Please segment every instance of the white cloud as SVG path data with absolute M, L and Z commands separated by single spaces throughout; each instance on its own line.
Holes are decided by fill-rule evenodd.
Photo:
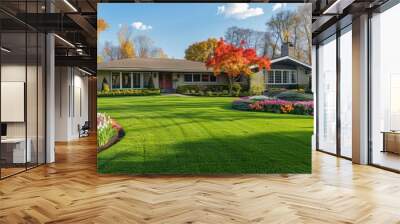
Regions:
M 220 6 L 218 6 L 217 13 L 219 15 L 224 15 L 224 16 L 229 18 L 229 17 L 237 19 L 245 19 L 251 17 L 258 16 L 264 14 L 264 13 L 263 9 L 258 7 L 253 8 L 252 9 L 248 3 L 230 3 Z
M 138 22 L 134 22 L 132 23 L 132 27 L 138 30 L 148 30 L 152 29 L 152 26 L 148 25 L 146 25 L 143 23 L 139 21 Z
M 282 8 L 285 8 L 287 5 L 287 3 L 275 3 L 273 6 L 272 11 L 274 11 L 278 10 Z

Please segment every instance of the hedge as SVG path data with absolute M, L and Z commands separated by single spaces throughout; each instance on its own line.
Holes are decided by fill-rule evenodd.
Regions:
M 311 94 L 305 94 L 307 93 L 296 91 L 291 90 L 284 92 L 280 93 L 277 95 L 276 96 L 277 99 L 289 101 L 312 101 L 313 99 L 313 95 Z
M 97 94 L 98 97 L 104 97 L 123 96 L 143 96 L 160 95 L 160 89 L 123 89 L 119 90 L 114 90 L 106 92 L 107 91 L 98 91 Z
M 206 92 L 210 91 L 211 92 L 223 92 L 224 90 L 228 91 L 229 89 L 228 85 L 180 85 L 182 86 L 178 86 L 176 92 L 182 94 L 188 94 L 197 92 L 201 91 Z
M 243 88 L 240 84 L 236 83 L 232 85 L 232 94 L 229 94 L 229 89 L 228 85 L 188 85 L 178 86 L 177 90 L 176 92 L 181 94 L 195 96 L 208 96 L 219 97 L 244 96 L 248 96 L 250 95 L 248 91 L 240 91 L 244 89 Z

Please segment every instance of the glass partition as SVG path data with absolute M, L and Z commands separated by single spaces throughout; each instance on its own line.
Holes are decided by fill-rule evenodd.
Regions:
M 318 49 L 318 97 L 317 101 L 318 105 L 318 149 L 327 152 L 336 154 L 336 97 L 337 93 L 336 88 L 336 36 L 332 36 L 332 37 L 321 43 Z
M 1 65 L 1 104 L 0 108 L 1 112 L 1 124 L 2 128 L 0 149 L 1 151 L 1 176 L 4 177 L 26 170 L 26 162 L 31 162 L 31 152 L 26 142 L 27 133 L 25 104 L 26 94 L 26 81 L 27 69 L 26 62 L 27 58 L 26 37 L 26 32 L 12 32 L 6 33 L 2 32 L 1 37 Z
M 340 37 L 340 95 L 340 142 L 340 155 L 349 158 L 353 157 L 352 156 L 352 34 L 351 25 L 343 30 Z
M 11 14 L 5 14 L 0 11 L 0 49 L 1 53 L 0 62 L 0 113 L 1 133 L 0 156 L 0 177 L 1 179 L 37 166 L 37 165 L 45 163 L 45 66 L 44 68 L 46 58 L 45 47 L 46 42 L 44 34 L 25 23 L 20 20 L 15 19 Z M 6 6 L 11 10 L 16 10 L 19 14 L 19 16 L 23 16 L 25 12 L 32 13 L 40 13 L 44 10 L 42 9 L 43 1 L 36 1 L 32 2 L 22 1 L 17 1 L 11 2 L 1 1 L 0 7 Z
M 398 27 L 398 21 L 400 21 L 400 3 L 384 12 L 373 16 L 371 20 L 372 47 L 371 52 L 371 64 L 372 68 L 371 77 L 371 136 L 372 144 L 371 161 L 373 164 L 396 170 L 400 170 L 400 102 L 398 97 L 400 94 L 400 70 L 398 56 L 400 49 L 399 41 L 400 34 L 395 27 Z

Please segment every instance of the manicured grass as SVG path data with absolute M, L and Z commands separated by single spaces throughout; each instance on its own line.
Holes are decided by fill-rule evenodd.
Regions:
M 270 113 L 239 111 L 231 109 L 231 102 L 235 99 L 230 97 L 190 97 L 168 96 L 151 96 L 149 97 L 115 97 L 98 99 L 98 110 L 109 114 L 126 130 L 126 135 L 119 143 L 98 154 L 98 172 L 103 173 L 160 174 L 203 174 L 278 173 L 311 173 L 311 138 L 313 123 L 312 116 L 274 114 Z

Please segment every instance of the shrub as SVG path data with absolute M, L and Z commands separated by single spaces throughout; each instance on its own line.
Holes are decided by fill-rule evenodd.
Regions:
M 245 91 L 241 92 L 240 92 L 239 96 L 242 97 L 246 97 L 251 95 L 249 92 Z
M 104 92 L 110 92 L 110 88 L 108 84 L 107 83 L 103 83 L 103 87 L 102 88 Z
M 271 100 L 272 98 L 262 95 L 255 95 L 257 96 L 252 96 L 248 98 L 251 100 L 257 101 L 262 100 Z
M 249 105 L 253 102 L 251 100 L 245 99 L 241 99 L 233 101 L 232 106 L 233 109 L 242 110 L 248 110 L 250 109 Z
M 105 91 L 101 91 L 97 92 L 97 96 L 100 97 L 104 97 L 123 96 L 145 96 L 156 95 L 160 95 L 160 89 L 122 89 L 118 90 L 112 90 L 107 92 Z
M 291 101 L 308 101 L 313 100 L 313 96 L 311 94 L 307 94 L 292 90 L 288 91 L 287 91 L 280 93 L 277 95 L 276 96 L 277 99 Z
M 263 84 L 253 84 L 250 89 L 250 93 L 253 95 L 260 95 L 264 93 L 265 89 Z
M 248 88 L 250 88 L 248 83 L 240 83 L 241 89 L 241 91 L 249 91 L 250 89 Z
M 266 91 L 266 95 L 270 97 L 274 97 L 281 93 L 285 92 L 286 90 L 287 92 L 287 89 L 281 88 L 268 88 Z
M 200 96 L 238 96 L 238 92 L 235 92 L 231 95 L 230 95 L 228 89 L 229 91 L 228 85 L 185 85 L 181 86 L 178 86 L 177 91 L 177 93 L 188 95 Z M 239 93 L 240 91 L 240 86 L 238 83 L 239 87 Z
M 233 95 L 238 96 L 239 96 L 240 92 L 242 88 L 240 84 L 239 83 L 236 83 L 232 84 L 232 87 Z
M 294 114 L 298 114 L 313 115 L 313 108 L 314 106 L 313 101 L 304 101 L 300 102 L 296 102 L 292 105 L 294 105 L 294 109 L 293 112 Z
M 209 91 L 216 92 L 221 92 L 225 90 L 228 90 L 228 86 L 226 85 L 182 85 L 177 87 L 177 93 L 183 94 L 199 92 L 200 90 L 205 92 Z
M 106 78 L 104 78 L 102 82 L 102 91 L 107 92 L 111 91 L 110 90 L 110 88 Z

